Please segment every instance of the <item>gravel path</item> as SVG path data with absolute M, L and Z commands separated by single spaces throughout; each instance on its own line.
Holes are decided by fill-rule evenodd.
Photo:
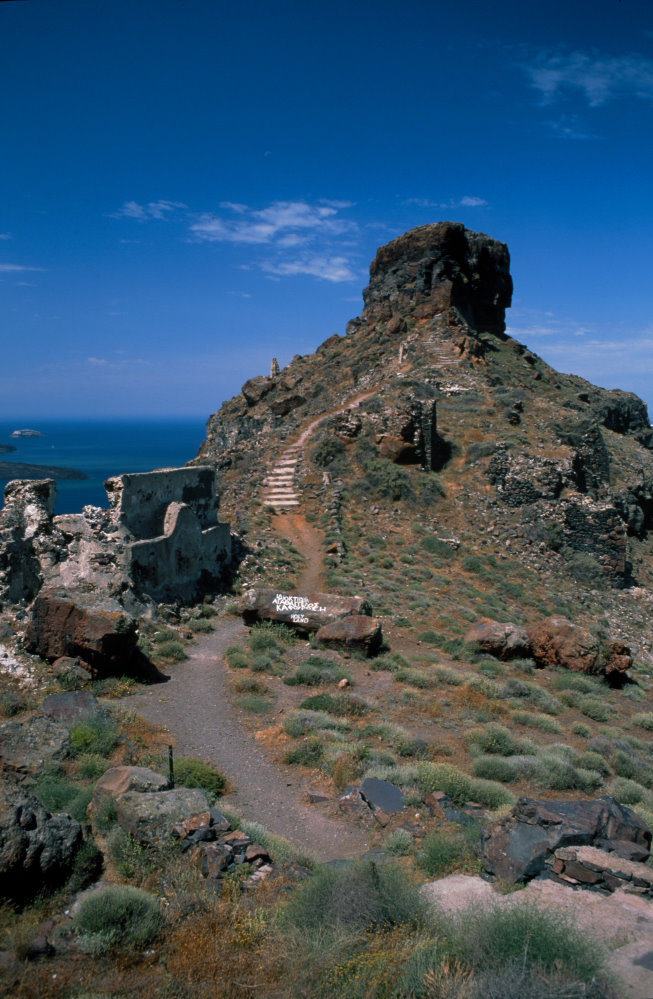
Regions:
M 229 701 L 222 655 L 227 647 L 245 637 L 246 631 L 240 620 L 214 619 L 215 631 L 198 639 L 186 661 L 173 667 L 171 679 L 163 684 L 156 684 L 122 701 L 122 706 L 134 710 L 152 723 L 166 726 L 174 737 L 178 755 L 194 755 L 211 762 L 229 777 L 235 788 L 234 793 L 225 798 L 225 802 L 239 811 L 244 818 L 260 822 L 272 832 L 285 837 L 320 861 L 359 856 L 368 849 L 366 836 L 361 830 L 324 814 L 324 806 L 312 806 L 304 802 L 305 785 L 295 769 L 274 764 L 252 735 L 242 728 Z

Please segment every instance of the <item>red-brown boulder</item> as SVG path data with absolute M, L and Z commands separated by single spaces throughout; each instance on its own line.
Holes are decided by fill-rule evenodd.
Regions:
M 23 642 L 27 650 L 53 662 L 61 656 L 80 656 L 97 672 L 110 672 L 118 667 L 123 673 L 137 653 L 137 624 L 116 601 L 106 598 L 100 600 L 92 594 L 76 593 L 72 595 L 61 590 L 44 588 L 35 599 Z
M 374 655 L 378 650 L 382 642 L 382 633 L 381 622 L 375 618 L 359 615 L 351 615 L 322 626 L 315 634 L 316 641 L 328 647 L 335 648 L 357 648 L 362 650 L 368 655 Z
M 603 672 L 599 642 L 590 632 L 565 618 L 553 616 L 526 630 L 532 649 L 532 656 L 540 667 L 563 667 L 574 671 L 595 674 Z

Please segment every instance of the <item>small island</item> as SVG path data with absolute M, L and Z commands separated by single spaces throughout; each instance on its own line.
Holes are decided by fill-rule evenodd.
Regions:
M 41 432 L 33 429 L 26 428 L 24 429 L 18 429 L 13 431 L 9 436 L 12 438 L 21 438 L 42 437 L 45 435 Z
M 79 470 L 70 468 L 13 462 L 0 462 L 0 481 L 6 481 L 14 479 L 26 479 L 35 480 L 49 478 L 57 480 L 84 480 L 88 478 L 87 474 Z
M 16 448 L 12 445 L 4 444 L 0 444 L 0 454 L 5 454 L 10 453 L 16 451 Z

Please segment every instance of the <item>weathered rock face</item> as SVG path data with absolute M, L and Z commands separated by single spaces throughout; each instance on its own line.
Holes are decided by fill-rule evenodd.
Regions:
M 361 317 L 365 322 L 392 321 L 410 312 L 420 318 L 455 312 L 470 329 L 502 335 L 505 330 L 505 309 L 511 305 L 512 284 L 509 253 L 506 245 L 484 235 L 472 232 L 459 223 L 442 222 L 413 229 L 379 249 L 370 267 L 370 283 L 363 292 L 365 307 Z
M 239 611 L 248 625 L 261 620 L 267 620 L 283 622 L 302 634 L 309 634 L 337 619 L 343 618 L 349 615 L 371 615 L 371 607 L 365 599 L 360 597 L 343 597 L 338 595 L 312 592 L 303 595 L 286 593 L 268 589 L 253 589 L 244 593 L 239 603 Z
M 531 643 L 532 655 L 538 665 L 544 667 L 561 666 L 570 670 L 592 674 L 601 672 L 600 648 L 599 641 L 585 629 L 562 617 L 550 617 L 526 630 Z
M 629 857 L 636 860 L 645 860 L 650 854 L 651 832 L 632 810 L 619 804 L 614 798 L 606 797 L 588 801 L 537 801 L 522 797 L 508 816 L 485 827 L 481 835 L 483 865 L 486 871 L 500 879 L 511 882 L 526 881 L 545 872 L 547 862 L 558 848 L 569 846 L 594 846 L 619 853 L 620 849 Z
M 13 480 L 6 484 L 4 495 L 4 506 L 0 512 L 0 599 L 13 603 L 25 600 L 30 601 L 38 591 L 49 569 L 56 564 L 62 539 L 53 527 L 52 518 L 56 494 L 56 483 L 52 478 L 34 481 Z
M 70 874 L 75 854 L 82 841 L 81 827 L 75 819 L 65 814 L 50 814 L 34 797 L 18 792 L 5 791 L 0 796 L 0 880 L 3 896 L 22 898 L 45 885 L 54 885 L 61 882 Z
M 107 800 L 114 800 L 120 795 L 127 792 L 155 792 L 167 790 L 168 782 L 164 776 L 148 768 L 129 766 L 110 767 L 99 779 L 94 786 L 91 807 L 94 816 Z
M 68 726 L 72 725 L 86 718 L 101 715 L 106 715 L 106 711 L 101 706 L 96 697 L 89 690 L 77 690 L 50 694 L 43 702 L 40 709 L 41 713 L 55 722 Z
M 381 622 L 376 618 L 357 614 L 344 617 L 321 626 L 315 634 L 316 641 L 330 648 L 342 649 L 355 648 L 362 650 L 369 656 L 374 655 L 379 649 L 383 641 Z
M 502 623 L 488 620 L 473 626 L 465 636 L 465 642 L 473 647 L 475 651 L 492 655 L 503 660 L 526 657 L 531 655 L 531 642 L 525 629 L 511 623 Z
M 168 839 L 175 825 L 194 815 L 209 810 L 209 803 L 204 790 L 180 788 L 179 789 L 151 792 L 128 791 L 116 797 L 115 802 L 117 821 L 121 828 L 136 838 L 139 842 L 151 844 L 163 843 Z
M 59 762 L 67 757 L 70 751 L 70 738 L 68 730 L 65 726 L 44 717 L 31 716 L 23 722 L 18 721 L 8 722 L 0 727 L 0 771 L 4 770 L 20 779 L 38 774 L 46 765 Z
M 560 847 L 556 850 L 553 858 L 548 861 L 553 879 L 576 885 L 587 886 L 607 892 L 625 888 L 628 893 L 641 895 L 649 898 L 653 898 L 653 870 L 649 866 L 591 846 Z
M 96 671 L 109 672 L 119 667 L 125 668 L 137 654 L 137 622 L 126 614 L 118 603 L 109 599 L 102 600 L 94 595 L 76 593 L 74 599 L 64 592 L 45 588 L 38 596 L 32 606 L 30 619 L 23 640 L 26 650 L 52 661 L 62 656 L 81 656 Z

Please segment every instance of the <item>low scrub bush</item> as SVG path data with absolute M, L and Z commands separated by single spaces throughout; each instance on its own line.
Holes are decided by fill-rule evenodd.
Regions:
M 162 922 L 157 900 L 152 896 L 134 887 L 122 885 L 113 885 L 99 889 L 81 900 L 75 920 L 75 927 L 82 949 L 93 954 L 101 954 L 113 950 L 131 951 L 145 947 L 152 942 L 159 932 Z
M 343 732 L 348 731 L 351 727 L 346 719 L 334 717 L 329 713 L 321 710 L 309 709 L 303 707 L 292 712 L 284 719 L 283 726 L 285 732 L 292 737 L 298 737 L 306 734 L 311 731 L 320 730 L 331 730 Z
M 431 675 L 414 669 L 400 669 L 392 675 L 395 682 L 401 682 L 406 683 L 419 689 L 430 689 L 437 685 L 437 679 Z
M 636 805 L 642 802 L 650 801 L 653 808 L 653 797 L 644 786 L 635 781 L 620 777 L 616 777 L 610 784 L 610 794 L 614 796 L 621 804 L 628 805 Z
M 491 723 L 480 729 L 475 729 L 468 733 L 465 740 L 471 753 L 480 754 L 488 754 L 504 756 L 510 756 L 522 752 L 522 744 L 514 738 L 507 728 L 497 723 Z
M 410 855 L 413 849 L 414 842 L 412 836 L 408 830 L 400 828 L 389 834 L 383 845 L 385 852 L 392 856 L 406 856 Z
M 187 658 L 186 652 L 184 647 L 178 640 L 171 640 L 157 644 L 157 654 L 164 660 L 172 662 L 181 662 Z
M 104 715 L 99 715 L 77 723 L 70 728 L 71 751 L 73 755 L 90 754 L 106 757 L 110 754 L 116 744 L 118 737 L 118 726 L 113 719 Z
M 439 683 L 456 687 L 460 686 L 465 682 L 465 678 L 464 674 L 459 673 L 445 666 L 435 666 L 432 670 L 433 675 L 435 676 Z
M 234 669 L 241 669 L 249 667 L 249 659 L 247 651 L 238 646 L 229 646 L 225 651 L 224 658 L 228 666 Z
M 234 698 L 234 705 L 241 710 L 250 713 L 259 715 L 268 713 L 272 708 L 272 703 L 264 697 L 258 694 L 244 694 Z
M 214 629 L 211 621 L 204 617 L 200 617 L 195 619 L 191 619 L 188 624 L 190 630 L 195 633 L 204 634 L 212 632 Z
M 529 999 L 607 999 L 612 995 L 605 967 L 606 955 L 602 947 L 578 929 L 560 913 L 524 904 L 511 906 L 469 909 L 445 922 L 443 929 L 446 935 L 450 955 L 478 975 L 472 990 L 463 994 L 478 999 L 482 996 L 509 999 L 525 997 Z M 489 989 L 491 975 L 496 985 Z
M 231 689 L 238 693 L 256 693 L 261 694 L 266 693 L 268 688 L 265 683 L 251 676 L 240 676 L 233 679 L 230 683 Z
M 546 714 L 533 713 L 521 710 L 514 710 L 512 714 L 511 718 L 514 723 L 525 727 L 531 727 L 550 734 L 558 734 L 561 730 L 559 724 Z
M 284 755 L 284 762 L 288 764 L 311 766 L 316 766 L 322 761 L 324 754 L 324 749 L 318 736 L 311 736 L 292 746 L 287 749 Z
M 370 712 L 370 706 L 361 698 L 343 693 L 333 695 L 326 693 L 321 693 L 305 699 L 300 705 L 300 709 L 306 709 L 314 711 L 321 711 L 338 716 L 351 716 L 360 717 Z
M 426 908 L 415 885 L 393 864 L 379 866 L 371 861 L 348 865 L 344 868 L 318 867 L 312 878 L 293 893 L 284 914 L 285 921 L 303 933 L 318 933 L 340 927 L 354 932 L 396 926 L 409 927 L 419 925 L 426 920 Z
M 648 731 L 653 732 L 653 712 L 644 712 L 633 715 L 632 722 L 636 725 Z
M 92 787 L 69 781 L 62 772 L 52 767 L 48 767 L 42 772 L 32 790 L 34 795 L 41 804 L 52 813 L 61 812 L 68 813 L 80 823 L 87 822 L 86 810 L 92 795 Z
M 451 825 L 433 832 L 424 839 L 418 858 L 419 865 L 429 877 L 441 876 L 456 870 L 465 870 L 469 872 L 479 867 L 477 850 L 476 849 L 479 837 L 479 828 L 474 822 L 464 827 Z
M 294 674 L 284 679 L 284 683 L 288 685 L 320 686 L 334 683 L 344 678 L 350 679 L 348 672 L 332 661 L 315 656 L 311 656 L 304 663 L 300 664 Z
M 580 698 L 578 703 L 578 707 L 581 713 L 595 721 L 600 722 L 605 722 L 609 720 L 614 710 L 608 704 L 595 697 L 585 696 Z
M 211 765 L 199 759 L 192 757 L 181 757 L 174 760 L 175 785 L 190 788 L 200 788 L 211 794 L 218 796 L 224 792 L 227 782 L 225 776 Z

